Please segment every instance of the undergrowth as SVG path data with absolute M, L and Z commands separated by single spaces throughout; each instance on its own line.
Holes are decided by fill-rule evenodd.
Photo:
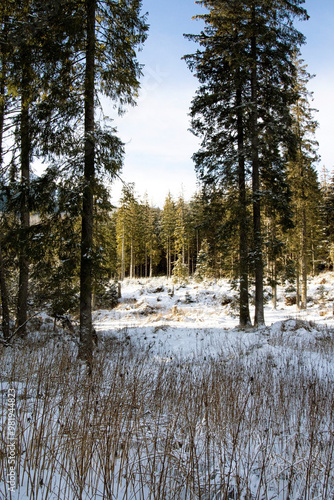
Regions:
M 334 386 L 331 377 L 310 368 L 301 353 L 295 350 L 278 362 L 271 356 L 221 356 L 214 359 L 162 362 L 135 348 L 109 339 L 107 343 L 100 343 L 96 353 L 92 376 L 87 378 L 77 360 L 74 343 L 51 339 L 44 343 L 14 346 L 3 350 L 0 357 L 2 425 L 0 440 L 0 498 L 63 499 L 200 499 L 205 500 L 328 499 L 334 496 L 333 447 Z M 6 402 L 9 388 L 16 390 L 16 492 L 12 494 L 6 481 L 8 471 Z M 333 341 L 325 347 L 333 353 Z

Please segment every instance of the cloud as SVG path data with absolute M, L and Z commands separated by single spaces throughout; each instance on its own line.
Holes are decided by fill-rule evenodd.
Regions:
M 189 125 L 189 117 L 187 116 L 194 89 L 188 86 L 182 85 L 176 89 L 172 89 L 167 85 L 160 85 L 139 102 L 138 106 L 132 109 L 117 123 L 118 135 L 125 143 L 125 149 L 126 153 L 122 178 L 128 182 L 134 182 L 141 196 L 146 191 L 156 205 L 162 206 L 165 198 L 169 190 L 175 197 L 180 194 L 182 187 L 186 197 L 190 198 L 196 189 L 196 176 L 191 158 L 193 154 L 198 148 L 198 140 L 188 131 Z M 116 201 L 120 187 L 113 187 L 113 197 Z
M 334 73 L 332 70 L 323 72 L 310 81 L 309 87 L 314 93 L 314 99 L 311 106 L 319 111 L 315 115 L 315 119 L 319 122 L 319 127 L 316 133 L 316 137 L 319 143 L 319 153 L 321 157 L 320 166 L 325 165 L 326 168 L 330 170 L 334 168 L 333 145 L 334 128 L 333 123 L 334 108 L 333 91 L 332 83 L 334 79 Z

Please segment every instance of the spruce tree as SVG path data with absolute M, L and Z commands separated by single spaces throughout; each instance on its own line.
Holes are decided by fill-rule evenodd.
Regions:
M 196 192 L 190 200 L 189 207 L 188 231 L 190 234 L 189 238 L 190 244 L 190 273 L 193 274 L 195 273 L 199 253 L 201 248 L 203 238 L 202 231 L 203 233 L 204 210 L 204 206 L 202 194 L 200 192 Z
M 326 263 L 328 268 L 334 269 L 334 176 L 332 176 L 322 184 L 322 195 L 323 201 L 321 209 L 322 215 L 322 222 L 324 234 L 323 235 L 325 245 L 327 248 Z
M 2 21 L 1 54 L 6 56 L 6 71 L 1 71 L 6 80 L 5 98 L 7 102 L 17 104 L 16 113 L 8 113 L 7 132 L 12 134 L 8 141 L 14 151 L 14 160 L 11 165 L 4 165 L 3 184 L 7 192 L 8 208 L 17 214 L 20 220 L 18 252 L 19 256 L 19 278 L 17 308 L 17 323 L 21 336 L 25 335 L 28 315 L 28 289 L 30 270 L 31 239 L 30 214 L 32 210 L 39 210 L 35 203 L 36 193 L 31 186 L 31 164 L 34 157 L 39 156 L 43 157 L 60 148 L 69 131 L 68 120 L 73 114 L 75 99 L 69 99 L 70 88 L 65 77 L 69 74 L 68 61 L 68 51 L 73 41 L 66 31 L 70 24 L 66 0 L 55 3 L 50 1 L 25 0 L 18 2 L 5 1 L 1 11 Z M 16 171 L 15 157 L 19 157 L 19 175 Z M 63 16 L 63 22 L 59 22 L 59 13 Z M 71 20 L 71 29 L 75 23 Z M 47 190 L 43 196 L 49 196 Z M 72 102 L 68 107 L 67 102 Z
M 145 40 L 147 28 L 144 17 L 140 16 L 141 1 L 133 0 L 116 3 L 110 0 L 86 0 L 84 8 L 84 23 L 86 36 L 83 40 L 85 59 L 84 65 L 85 75 L 83 84 L 84 116 L 84 155 L 82 221 L 80 287 L 80 344 L 79 357 L 90 364 L 92 355 L 92 259 L 94 206 L 93 201 L 98 171 L 103 162 L 109 175 L 113 176 L 120 166 L 121 144 L 109 133 L 100 129 L 95 122 L 96 96 L 98 91 L 110 98 L 123 110 L 123 105 L 135 103 L 134 99 L 139 87 L 139 77 L 141 73 L 141 68 L 136 57 L 136 51 Z M 99 151 L 103 153 L 99 163 L 97 156 Z
M 291 241 L 294 245 L 294 252 L 296 256 L 297 294 L 297 308 L 306 309 L 307 305 L 307 276 L 309 272 L 310 264 L 311 245 L 317 238 L 313 229 L 318 223 L 320 196 L 320 192 L 315 165 L 318 161 L 317 148 L 318 144 L 315 139 L 315 134 L 317 123 L 313 116 L 314 112 L 310 105 L 311 94 L 306 87 L 310 77 L 303 62 L 300 60 L 295 63 L 298 70 L 296 82 L 296 89 L 299 97 L 292 107 L 292 128 L 295 139 L 295 148 L 293 154 L 288 163 L 289 180 L 291 185 L 295 227 L 291 236 Z M 300 294 L 300 281 L 302 285 Z
M 136 50 L 145 41 L 147 28 L 144 17 L 140 15 L 141 1 L 116 2 L 105 0 L 88 1 L 64 0 L 57 1 L 23 0 L 15 3 L 9 25 L 10 31 L 8 46 L 12 47 L 10 63 L 11 92 L 20 97 L 21 109 L 18 122 L 21 163 L 20 203 L 21 221 L 21 266 L 18 308 L 18 314 L 22 334 L 27 314 L 28 254 L 29 216 L 34 196 L 31 189 L 30 162 L 34 155 L 52 162 L 44 177 L 59 183 L 65 182 L 73 195 L 65 211 L 71 211 L 74 204 L 83 203 L 80 214 L 82 219 L 81 258 L 81 346 L 79 355 L 90 362 L 92 349 L 91 303 L 93 280 L 94 241 L 93 237 L 94 197 L 98 197 L 106 171 L 111 179 L 121 167 L 123 151 L 122 142 L 115 136 L 115 129 L 109 126 L 103 128 L 95 120 L 99 92 L 109 96 L 122 113 L 125 105 L 133 103 L 138 90 L 141 68 L 136 58 Z
M 187 242 L 186 225 L 186 205 L 183 196 L 180 196 L 177 201 L 175 208 L 176 211 L 175 216 L 174 244 L 175 246 L 175 255 L 180 256 L 182 264 L 185 264 L 185 259 Z
M 159 244 L 158 234 L 159 222 L 159 210 L 149 205 L 148 201 L 147 196 L 145 196 L 143 208 L 144 237 L 145 259 L 144 265 L 145 269 L 144 276 L 152 278 L 153 276 L 153 272 L 154 268 L 159 262 L 160 257 Z
M 196 270 L 194 274 L 195 281 L 202 281 L 206 279 L 212 277 L 213 273 L 210 263 L 208 247 L 208 244 L 206 240 L 203 240 L 202 244 L 197 256 L 196 266 Z
M 5 121 L 6 106 L 8 102 L 6 91 L 7 64 L 8 54 L 7 55 L 8 48 L 7 42 L 8 28 L 9 7 L 5 1 L 0 7 L 0 19 L 1 25 L 0 44 L 1 48 L 0 57 L 0 167 L 1 177 L 3 177 L 3 169 L 4 157 L 3 150 L 3 141 Z M 9 338 L 10 334 L 10 327 L 9 323 L 10 317 L 8 302 L 8 294 L 2 244 L 3 232 L 3 228 L 1 228 L 0 245 L 0 287 L 2 311 L 2 328 L 4 339 Z M 0 200 L 1 204 L 1 212 L 3 212 L 5 204 L 2 182 L 1 183 L 1 196 Z
M 120 264 L 120 277 L 123 281 L 127 273 L 130 278 L 134 278 L 137 264 L 145 264 L 145 237 L 144 206 L 140 204 L 135 195 L 134 188 L 134 183 L 124 185 L 120 202 L 120 206 L 117 211 L 116 222 L 117 253 Z
M 175 256 L 174 249 L 175 226 L 176 214 L 175 204 L 170 192 L 166 197 L 161 217 L 161 237 L 163 246 L 165 251 L 166 261 L 166 270 L 167 278 L 171 278 L 172 274 L 172 268 L 173 260 Z
M 206 185 L 216 185 L 226 196 L 237 188 L 239 193 L 236 209 L 239 215 L 239 245 L 240 313 L 239 317 L 241 326 L 247 326 L 250 322 L 248 295 L 248 253 L 249 229 L 247 213 L 249 201 L 246 194 L 247 173 L 246 168 L 245 122 L 243 111 L 247 97 L 246 76 L 243 68 L 246 67 L 245 56 L 246 47 L 241 27 L 247 16 L 245 5 L 241 2 L 198 2 L 209 9 L 209 13 L 202 16 L 206 22 L 206 29 L 198 36 L 188 36 L 202 45 L 203 50 L 191 56 L 186 56 L 186 60 L 191 70 L 195 71 L 201 85 L 191 106 L 192 128 L 195 134 L 203 137 L 201 150 L 194 155 L 195 165 L 201 181 Z
M 32 154 L 31 109 L 31 104 L 36 98 L 35 82 L 38 77 L 35 71 L 35 66 L 37 53 L 34 49 L 33 34 L 28 19 L 32 11 L 32 1 L 24 0 L 16 5 L 15 16 L 16 23 L 21 25 L 21 30 L 19 34 L 17 28 L 12 33 L 11 45 L 16 51 L 16 57 L 12 62 L 13 79 L 16 84 L 17 90 L 20 97 L 20 104 L 18 141 L 20 145 L 20 160 L 19 215 L 20 219 L 19 248 L 19 278 L 17 308 L 17 325 L 20 329 L 20 335 L 25 336 L 27 319 L 29 268 L 28 234 L 30 223 L 30 210 L 29 206 L 30 186 L 30 161 Z
M 249 322 L 248 297 L 248 250 L 246 245 L 249 240 L 250 228 L 246 225 L 248 205 L 246 186 L 248 172 L 251 173 L 252 189 L 253 227 L 252 238 L 253 244 L 251 262 L 255 271 L 255 325 L 264 324 L 263 303 L 263 248 L 261 210 L 262 186 L 268 165 L 264 135 L 270 135 L 271 149 L 279 152 L 281 147 L 289 138 L 287 131 L 289 123 L 289 106 L 295 98 L 293 86 L 295 72 L 293 57 L 296 46 L 303 42 L 303 36 L 294 29 L 292 22 L 294 16 L 305 18 L 307 13 L 300 6 L 304 0 L 285 1 L 280 0 L 274 4 L 268 0 L 219 0 L 196 2 L 208 8 L 208 13 L 201 16 L 206 22 L 206 27 L 200 35 L 187 35 L 202 46 L 203 50 L 185 58 L 190 68 L 194 71 L 200 82 L 200 87 L 191 107 L 192 127 L 195 133 L 203 138 L 200 151 L 193 156 L 201 180 L 206 184 L 220 184 L 228 194 L 231 188 L 238 190 L 239 233 L 240 287 L 240 324 L 245 327 Z
M 80 288 L 80 346 L 79 357 L 91 364 L 93 346 L 92 325 L 92 305 L 93 277 L 92 273 L 93 265 L 92 257 L 93 247 L 93 230 L 94 210 L 93 205 L 95 173 L 95 140 L 94 136 L 95 130 L 95 80 L 96 36 L 96 0 L 85 0 L 86 28 L 85 69 L 84 94 L 84 158 L 82 216 L 81 245 Z

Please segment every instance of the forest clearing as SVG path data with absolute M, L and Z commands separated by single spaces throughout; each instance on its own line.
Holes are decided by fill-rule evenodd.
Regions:
M 324 273 L 309 281 L 309 301 L 307 310 L 298 312 L 291 302 L 291 289 L 279 287 L 276 311 L 272 309 L 269 300 L 265 307 L 267 325 L 257 329 L 238 329 L 236 297 L 227 279 L 203 283 L 174 284 L 165 278 L 125 280 L 122 285 L 122 297 L 115 308 L 94 311 L 93 318 L 98 340 L 95 350 L 92 376 L 85 376 L 85 367 L 77 358 L 78 338 L 45 314 L 32 318 L 27 337 L 0 351 L 2 425 L 1 456 L 6 453 L 5 428 L 7 424 L 9 388 L 15 393 L 16 416 L 15 492 L 6 481 L 6 461 L 1 464 L 1 498 L 6 499 L 198 499 L 266 499 L 332 498 L 334 491 L 333 456 L 334 362 L 333 273 Z
M 313 106 L 313 62 L 329 67 L 324 34 L 333 36 L 329 2 L 309 2 L 315 19 L 310 47 L 316 56 L 308 70 L 303 51 L 308 36 L 298 29 L 310 18 L 304 0 L 196 0 L 192 7 L 187 0 L 1 0 L 0 11 L 0 500 L 333 500 L 334 496 L 334 177 L 332 167 L 332 88 L 321 95 L 328 122 Z M 137 178 L 154 192 L 165 191 L 165 201 L 158 205 L 136 190 Z M 189 160 L 197 185 L 186 200 L 183 186 L 189 177 Z M 320 167 L 319 137 L 325 138 L 328 155 Z M 116 182 L 123 184 L 119 200 L 113 201 Z M 184 132 L 191 132 L 194 148 L 190 151 Z M 121 119 L 138 105 L 138 115 Z M 170 179 L 180 192 L 171 194 Z

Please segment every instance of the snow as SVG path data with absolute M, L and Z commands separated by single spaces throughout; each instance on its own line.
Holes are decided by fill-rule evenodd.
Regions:
M 302 342 L 312 342 L 319 330 L 306 330 L 300 327 L 296 329 L 296 321 L 301 320 L 314 322 L 319 326 L 333 328 L 334 324 L 332 304 L 334 297 L 333 275 L 327 272 L 310 283 L 309 296 L 311 300 L 306 311 L 298 311 L 295 305 L 287 306 L 284 301 L 284 287 L 279 287 L 278 294 L 277 307 L 274 311 L 269 302 L 265 305 L 266 328 L 262 328 L 256 331 L 250 330 L 243 331 L 238 328 L 237 292 L 232 291 L 228 280 L 173 285 L 173 281 L 162 278 L 125 280 L 122 284 L 122 297 L 118 306 L 110 311 L 101 310 L 96 312 L 93 319 L 96 330 L 102 337 L 111 333 L 120 340 L 130 337 L 132 343 L 143 349 L 148 349 L 152 355 L 164 358 L 175 358 L 179 359 L 219 355 L 235 343 L 247 345 L 257 344 L 258 337 L 271 336 L 281 329 L 281 322 L 291 320 L 286 326 L 289 338 L 300 338 Z M 251 305 L 251 314 L 254 314 L 254 309 Z
M 35 330 L 30 332 L 26 346 L 20 342 L 0 351 L 0 399 L 2 403 L 0 445 L 0 499 L 26 500 L 111 498 L 116 499 L 194 499 L 274 500 L 325 499 L 334 498 L 334 320 L 333 316 L 334 274 L 328 272 L 309 280 L 307 310 L 301 311 L 286 303 L 287 285 L 278 288 L 277 308 L 273 310 L 270 301 L 270 288 L 266 289 L 265 327 L 242 329 L 238 326 L 237 294 L 227 279 L 177 284 L 163 277 L 148 279 L 127 279 L 122 282 L 122 297 L 115 309 L 95 311 L 93 319 L 99 341 L 95 351 L 94 382 L 90 381 L 84 366 L 76 360 L 78 339 L 58 326 L 54 332 L 53 320 L 43 313 L 32 320 Z M 6 460 L 7 392 L 15 388 L 17 424 L 16 473 L 19 479 L 13 492 L 9 491 Z

